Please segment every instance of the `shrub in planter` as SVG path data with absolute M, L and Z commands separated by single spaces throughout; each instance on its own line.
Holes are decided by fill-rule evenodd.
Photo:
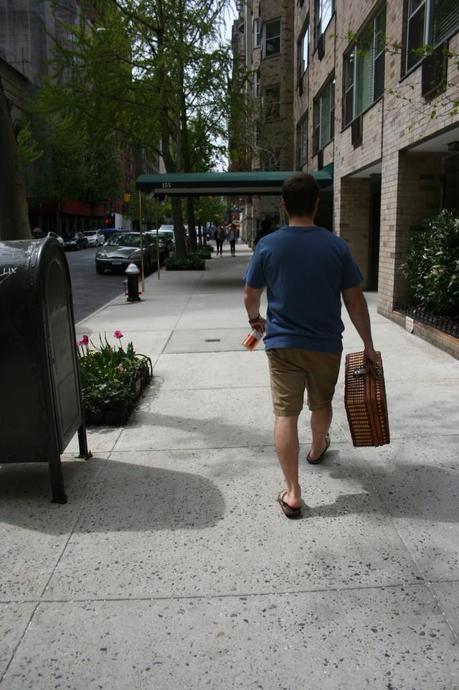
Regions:
M 405 261 L 402 265 L 402 271 L 407 279 L 412 297 L 415 304 L 428 309 L 436 314 L 457 317 L 459 313 L 459 220 L 451 211 L 443 210 L 440 214 L 424 222 L 421 230 L 412 235 Z
M 150 382 L 152 375 L 151 359 L 135 352 L 131 341 L 125 349 L 121 344 L 122 334 L 118 329 L 113 335 L 120 341 L 119 347 L 115 347 L 109 344 L 106 338 L 100 338 L 100 345 L 97 349 L 86 335 L 79 341 L 78 355 L 83 403 L 86 421 L 87 425 L 122 425 L 126 422 L 134 407 L 136 401 L 145 387 Z
M 200 247 L 192 251 L 192 255 L 195 256 L 200 257 L 206 260 L 207 260 L 211 259 L 212 255 L 208 247 Z
M 192 254 L 185 257 L 169 257 L 166 261 L 166 270 L 205 270 L 205 261 L 202 257 Z

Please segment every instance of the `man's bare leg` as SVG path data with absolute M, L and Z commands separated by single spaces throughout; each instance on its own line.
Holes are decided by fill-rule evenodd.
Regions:
M 298 463 L 299 451 L 298 428 L 298 416 L 290 417 L 276 416 L 275 423 L 275 444 L 279 460 L 287 485 L 287 492 L 283 498 L 284 502 L 288 503 L 293 509 L 301 506 L 301 489 L 299 483 L 299 474 Z
M 332 406 L 330 402 L 325 406 L 311 412 L 311 417 L 310 421 L 312 433 L 312 442 L 309 456 L 311 460 L 315 460 L 322 454 L 325 449 L 326 443 L 325 439 L 330 427 L 332 419 Z

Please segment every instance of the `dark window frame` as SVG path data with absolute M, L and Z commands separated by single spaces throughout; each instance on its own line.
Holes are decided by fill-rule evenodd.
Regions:
M 314 0 L 314 39 L 316 48 L 319 40 L 320 36 L 324 35 L 328 27 L 331 22 L 336 10 L 336 0 L 330 0 L 331 6 L 331 11 L 330 16 L 326 24 L 322 25 L 322 16 L 320 12 L 320 4 L 326 0 Z
M 301 31 L 298 38 L 297 43 L 297 61 L 298 81 L 302 78 L 306 72 L 309 66 L 309 56 L 310 36 L 310 32 L 309 17 L 307 17 L 304 23 Z M 306 59 L 305 61 L 304 44 L 306 33 L 308 37 L 306 49 Z
M 297 143 L 296 154 L 296 161 L 297 169 L 301 170 L 308 161 L 309 145 L 309 113 L 307 109 L 298 121 L 296 128 Z M 302 133 L 305 134 L 304 138 L 300 139 Z
M 262 48 L 263 40 L 263 28 L 262 23 L 260 17 L 253 19 L 252 27 L 253 49 L 258 49 Z
M 333 72 L 327 79 L 322 87 L 313 100 L 313 144 L 312 153 L 315 155 L 324 149 L 334 138 L 335 99 L 335 76 Z M 326 142 L 322 138 L 324 124 L 323 123 L 323 113 L 322 111 L 324 98 L 329 88 L 331 90 L 330 97 L 330 106 L 328 114 L 329 122 L 328 124 L 330 135 Z
M 273 122 L 280 120 L 281 116 L 281 95 L 282 91 L 280 81 L 279 83 L 271 84 L 265 87 L 262 93 L 263 97 L 263 101 L 264 121 L 268 123 Z M 276 107 L 276 112 L 273 114 L 268 111 L 268 103 L 267 105 L 268 97 L 267 99 L 268 92 L 272 92 L 277 89 L 279 97 L 275 99 L 277 100 L 272 99 L 272 103 L 275 103 Z
M 360 116 L 376 104 L 384 94 L 385 60 L 385 40 L 382 41 L 382 48 L 379 47 L 378 40 L 381 35 L 384 39 L 385 34 L 377 30 L 378 21 L 383 17 L 383 26 L 385 32 L 387 7 L 384 2 L 374 10 L 358 32 L 357 39 L 345 52 L 343 56 L 342 113 L 342 129 L 347 128 L 353 120 Z M 371 71 L 372 77 L 370 102 L 359 109 L 358 100 L 362 86 L 359 82 L 359 63 L 362 59 L 361 53 L 359 58 L 359 38 L 364 37 L 365 33 L 371 31 L 371 44 L 372 58 Z M 352 69 L 352 83 L 347 81 L 348 73 L 347 69 L 352 55 L 353 62 Z M 349 94 L 352 98 L 352 112 L 350 116 L 348 110 L 349 104 Z M 379 77 L 379 88 L 375 88 Z
M 456 24 L 452 24 L 450 29 L 435 39 L 434 40 L 435 22 L 435 10 L 438 9 L 438 3 L 442 0 L 420 0 L 419 6 L 411 11 L 411 4 L 412 0 L 405 0 L 403 5 L 404 17 L 403 23 L 402 46 L 401 79 L 407 76 L 417 69 L 423 62 L 425 55 L 421 48 L 423 46 L 428 46 L 434 50 L 447 41 L 459 31 L 459 9 L 456 10 L 457 17 Z M 419 12 L 422 7 L 424 12 L 423 27 L 423 40 L 421 46 L 411 49 L 409 41 L 410 30 L 412 29 L 412 23 Z M 419 50 L 418 56 L 413 56 L 410 50 Z M 417 58 L 409 65 L 410 58 Z M 449 9 L 455 9 L 453 5 L 449 5 Z
M 262 58 L 265 59 L 273 57 L 278 57 L 281 53 L 282 26 L 282 22 L 280 17 L 279 17 L 263 23 L 262 30 Z M 267 53 L 267 48 L 266 50 L 268 40 L 266 34 L 268 28 L 266 27 L 278 23 L 279 27 L 279 34 L 276 34 L 269 39 L 270 40 L 278 40 L 279 44 L 279 48 L 277 52 Z

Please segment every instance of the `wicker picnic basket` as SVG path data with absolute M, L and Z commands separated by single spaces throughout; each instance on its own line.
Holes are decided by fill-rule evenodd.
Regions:
M 346 354 L 345 363 L 345 406 L 352 438 L 353 446 L 378 446 L 390 443 L 390 438 L 387 405 L 385 389 L 384 375 L 380 353 L 377 353 L 379 361 L 378 367 L 371 369 L 369 363 L 364 356 L 364 352 Z

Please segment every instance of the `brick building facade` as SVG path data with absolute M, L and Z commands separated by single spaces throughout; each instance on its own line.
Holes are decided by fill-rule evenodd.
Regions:
M 457 62 L 459 53 L 459 3 L 432 0 L 291 0 L 293 28 L 287 47 L 292 71 L 284 70 L 281 78 L 293 88 L 294 169 L 314 171 L 329 165 L 333 172 L 333 230 L 348 241 L 365 277 L 365 288 L 378 291 L 378 310 L 384 315 L 402 322 L 395 306 L 406 298 L 406 285 L 399 269 L 409 236 L 425 218 L 436 214 L 444 207 L 459 211 L 459 74 Z M 272 3 L 262 0 L 256 4 L 261 15 Z M 264 59 L 262 54 L 260 69 L 263 89 Z
M 243 86 L 251 122 L 247 132 L 245 164 L 247 170 L 292 170 L 294 163 L 294 114 L 293 110 L 294 88 L 293 80 L 285 77 L 293 75 L 294 43 L 293 27 L 294 19 L 294 6 L 291 0 L 253 0 L 240 4 L 239 16 L 233 26 L 233 51 L 237 51 L 240 68 L 245 76 Z M 249 241 L 254 238 L 262 220 L 269 217 L 274 225 L 279 223 L 279 201 L 266 198 L 248 198 L 243 210 L 242 233 Z

